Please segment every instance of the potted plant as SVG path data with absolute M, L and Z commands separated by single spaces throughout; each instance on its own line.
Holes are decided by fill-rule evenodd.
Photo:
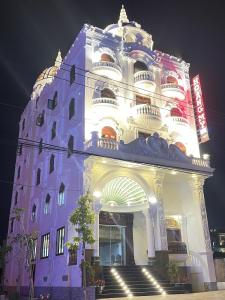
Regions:
M 178 283 L 179 277 L 179 268 L 176 263 L 172 262 L 169 262 L 168 266 L 167 267 L 167 271 L 169 278 L 172 284 L 173 283 Z

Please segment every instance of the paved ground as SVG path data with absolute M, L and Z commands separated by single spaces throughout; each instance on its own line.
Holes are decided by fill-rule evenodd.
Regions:
M 221 291 L 205 292 L 199 293 L 183 294 L 160 296 L 153 296 L 137 297 L 133 297 L 132 300 L 225 300 L 225 290 Z M 106 299 L 109 300 L 124 300 L 127 298 L 112 298 L 110 299 Z

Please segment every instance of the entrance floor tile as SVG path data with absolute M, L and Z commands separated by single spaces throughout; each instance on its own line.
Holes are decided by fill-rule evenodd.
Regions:
M 203 292 L 199 293 L 181 294 L 174 294 L 163 296 L 147 296 L 137 297 L 133 297 L 132 300 L 225 300 L 225 290 L 221 291 Z M 124 297 L 122 298 L 116 298 L 100 299 L 103 300 L 121 300 L 130 299 L 125 297 Z

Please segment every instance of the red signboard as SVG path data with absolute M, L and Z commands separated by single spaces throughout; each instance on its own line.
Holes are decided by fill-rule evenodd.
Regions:
M 199 141 L 200 144 L 209 140 L 206 118 L 204 106 L 202 93 L 199 75 L 198 75 L 194 77 L 192 81 L 192 86 L 194 99 L 195 113 L 197 129 Z

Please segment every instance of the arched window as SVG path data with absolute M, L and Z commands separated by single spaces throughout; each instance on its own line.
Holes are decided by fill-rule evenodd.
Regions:
M 41 170 L 42 169 L 38 168 L 36 176 L 36 185 L 39 185 L 40 184 L 41 176 Z
M 41 137 L 38 147 L 39 151 L 39 155 L 42 151 L 43 147 L 43 139 Z
M 110 89 L 106 88 L 102 90 L 101 91 L 101 97 L 103 98 L 107 98 L 116 99 L 116 96 L 115 95 Z
M 49 194 L 47 194 L 44 205 L 44 214 L 49 214 L 50 212 L 50 200 L 51 198 Z
M 68 141 L 68 153 L 67 157 L 69 157 L 73 154 L 74 140 L 73 136 L 71 134 Z
M 102 128 L 102 138 L 104 138 L 116 140 L 117 136 L 116 132 L 112 127 L 106 126 Z
M 36 219 L 36 205 L 34 204 L 32 208 L 31 219 L 33 223 Z
M 108 54 L 104 53 L 101 55 L 101 60 L 100 58 L 101 61 L 110 62 L 114 63 L 114 59 Z
M 59 189 L 58 200 L 58 204 L 61 205 L 59 206 L 64 205 L 65 201 L 65 186 L 62 182 Z
M 182 113 L 180 109 L 178 108 L 172 108 L 170 112 L 170 115 L 176 117 L 182 117 Z
M 18 201 L 18 192 L 17 190 L 15 194 L 14 205 L 17 205 Z
M 75 100 L 73 97 L 70 101 L 69 108 L 69 120 L 74 116 L 75 112 Z
M 52 126 L 51 133 L 51 139 L 54 139 L 56 135 L 56 121 L 54 121 Z
M 25 117 L 22 122 L 22 130 L 24 130 L 25 126 Z
M 172 76 L 168 76 L 166 80 L 167 83 L 171 83 L 178 84 L 178 82 L 176 78 Z
M 21 167 L 19 165 L 17 172 L 17 179 L 21 178 L 20 177 Z
M 145 71 L 149 69 L 148 68 L 145 63 L 144 63 L 140 61 L 136 61 L 134 64 L 134 73 L 141 71 Z
M 55 170 L 54 169 L 55 155 L 54 157 L 53 153 L 50 158 L 49 169 L 49 173 L 51 173 Z

